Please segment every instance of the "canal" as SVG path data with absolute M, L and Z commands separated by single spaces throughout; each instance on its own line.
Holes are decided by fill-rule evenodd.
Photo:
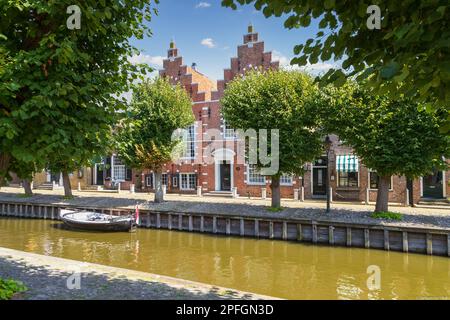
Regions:
M 283 298 L 294 299 L 399 299 L 450 298 L 450 258 L 442 257 L 352 248 L 332 247 L 277 241 L 225 237 L 174 231 L 141 229 L 134 233 L 108 233 L 78 232 L 66 230 L 60 222 L 43 220 L 0 218 L 0 247 L 142 271 L 159 274 Z M 378 266 L 381 272 L 380 289 L 367 289 L 368 266 Z

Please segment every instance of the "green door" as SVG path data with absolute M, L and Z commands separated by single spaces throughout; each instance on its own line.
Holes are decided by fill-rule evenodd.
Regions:
M 440 199 L 443 198 L 443 176 L 442 171 L 436 171 L 431 175 L 423 177 L 423 197 L 426 198 Z

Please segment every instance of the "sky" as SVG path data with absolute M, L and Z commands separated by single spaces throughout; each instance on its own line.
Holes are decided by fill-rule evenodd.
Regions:
M 159 12 L 148 24 L 153 33 L 152 37 L 141 40 L 133 39 L 132 44 L 141 50 L 141 54 L 132 58 L 134 62 L 147 63 L 158 70 L 162 68 L 162 61 L 166 58 L 170 40 L 174 39 L 177 47 L 184 60 L 184 64 L 190 66 L 193 62 L 197 63 L 198 70 L 214 80 L 223 79 L 223 70 L 230 67 L 230 58 L 237 56 L 237 46 L 243 43 L 243 35 L 247 33 L 247 27 L 251 22 L 259 36 L 259 40 L 265 41 L 265 50 L 273 52 L 273 59 L 279 60 L 281 65 L 288 66 L 290 59 L 294 56 L 293 49 L 295 45 L 303 43 L 309 38 L 313 38 L 318 31 L 317 23 L 313 23 L 310 27 L 291 30 L 284 28 L 284 17 L 265 18 L 263 14 L 251 5 L 241 6 L 237 10 L 221 7 L 221 0 L 161 0 L 157 8 Z M 325 72 L 332 66 L 333 61 L 307 66 L 307 70 L 314 74 Z

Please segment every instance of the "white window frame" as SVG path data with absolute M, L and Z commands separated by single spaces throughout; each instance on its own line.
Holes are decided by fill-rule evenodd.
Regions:
M 280 185 L 285 186 L 291 186 L 293 185 L 294 177 L 293 175 L 282 175 L 280 178 Z M 285 182 L 283 182 L 283 179 L 285 179 Z
M 379 189 L 377 188 L 371 188 L 370 178 L 370 174 L 373 172 L 377 173 L 377 171 L 376 170 L 368 169 L 368 189 L 371 191 L 376 191 Z M 393 180 L 393 176 L 391 176 L 391 188 L 389 188 L 389 191 L 393 191 L 393 187 L 394 185 Z
M 186 149 L 184 155 L 180 158 L 183 159 L 190 160 L 195 159 L 196 147 L 196 129 L 195 124 L 194 124 L 185 129 L 188 131 L 187 140 L 184 141 Z M 189 132 L 192 127 L 192 134 Z
M 254 170 L 258 171 L 258 169 L 254 168 L 254 165 L 247 164 L 247 177 L 246 179 L 247 183 L 245 184 L 250 185 L 262 185 L 262 186 L 266 185 L 266 177 L 261 175 L 257 173 L 251 173 L 255 176 L 259 175 L 262 179 L 264 181 L 251 181 L 251 177 L 250 170 L 252 166 L 252 170 Z
M 230 127 L 228 129 L 228 126 L 225 120 L 223 118 L 222 124 L 223 122 L 223 128 L 222 133 L 223 131 L 223 136 L 224 140 L 234 140 L 236 137 L 235 129 L 234 129 Z
M 337 172 L 336 176 L 337 180 L 337 188 L 359 188 L 360 184 L 360 175 L 359 171 L 357 172 L 352 172 L 353 173 L 357 173 L 357 186 L 340 186 L 340 182 L 341 176 L 340 178 L 340 173 L 343 173 L 338 171 Z M 346 172 L 346 173 L 350 173 L 351 172 Z
M 180 190 L 184 190 L 189 191 L 196 190 L 197 182 L 195 181 L 196 179 L 196 173 L 190 172 L 186 173 L 180 173 L 179 176 L 179 180 Z M 183 184 L 183 176 L 187 176 L 187 187 L 184 187 Z M 191 188 L 191 179 L 193 179 L 193 182 L 194 188 Z
M 150 187 L 153 188 L 154 186 L 154 175 L 152 174 L 150 174 L 145 177 L 145 181 L 146 187 Z M 147 183 L 149 182 L 148 180 L 151 176 L 152 182 L 152 184 Z
M 126 181 L 126 165 L 122 164 L 115 164 L 118 158 L 118 162 L 123 163 L 120 159 L 120 158 L 116 156 L 112 156 L 111 159 L 112 168 L 111 169 L 111 180 L 115 182 L 122 182 Z M 120 175 L 122 175 L 123 173 L 123 180 Z

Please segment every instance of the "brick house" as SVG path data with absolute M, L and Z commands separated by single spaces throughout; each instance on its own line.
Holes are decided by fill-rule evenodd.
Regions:
M 181 163 L 167 163 L 163 169 L 163 183 L 167 192 L 180 193 L 197 193 L 199 188 L 203 194 L 232 194 L 233 189 L 241 196 L 261 196 L 264 190 L 270 197 L 270 179 L 260 175 L 254 167 L 237 161 L 234 131 L 225 122 L 220 113 L 220 100 L 228 83 L 236 77 L 243 75 L 250 69 L 279 69 L 279 62 L 273 61 L 271 52 L 265 52 L 264 43 L 258 39 L 258 35 L 250 25 L 243 42 L 237 49 L 237 57 L 232 58 L 230 68 L 224 70 L 224 79 L 214 82 L 197 70 L 195 63 L 190 67 L 185 64 L 174 42 L 171 42 L 167 57 L 159 74 L 174 84 L 179 83 L 186 89 L 192 100 L 192 110 L 195 117 L 195 124 L 189 128 L 186 154 Z M 303 194 L 305 199 L 325 199 L 327 190 L 327 175 L 329 174 L 333 201 L 343 201 L 372 202 L 376 200 L 377 188 L 377 175 L 362 164 L 360 160 L 352 154 L 351 148 L 342 145 L 337 136 L 331 136 L 332 144 L 329 160 L 326 155 L 316 161 L 305 166 L 305 174 L 301 177 L 283 176 L 281 180 L 281 197 L 286 198 L 293 198 L 295 193 Z M 423 198 L 444 199 L 450 194 L 450 187 L 447 182 L 450 178 L 450 171 L 438 173 L 409 182 L 405 177 L 392 176 L 389 201 L 395 203 L 416 203 Z M 154 187 L 154 175 L 152 171 L 131 170 L 123 165 L 117 156 L 109 158 L 109 164 L 113 166 L 107 171 L 99 171 L 97 166 L 93 168 L 92 181 L 94 185 L 101 185 L 108 174 L 113 180 L 121 182 L 121 189 L 128 189 L 133 183 L 138 191 L 152 191 Z M 207 135 L 206 130 L 216 129 L 217 134 L 213 136 Z M 207 160 L 206 152 L 211 156 Z M 120 174 L 120 179 L 113 177 Z

